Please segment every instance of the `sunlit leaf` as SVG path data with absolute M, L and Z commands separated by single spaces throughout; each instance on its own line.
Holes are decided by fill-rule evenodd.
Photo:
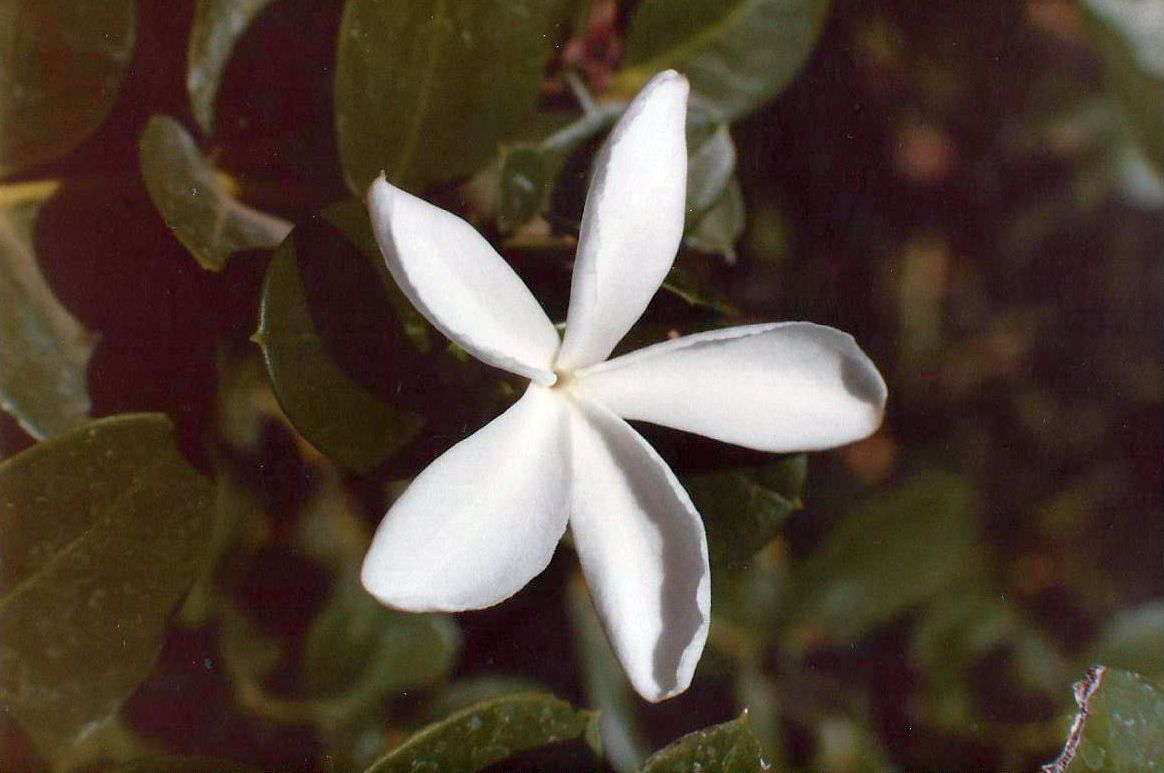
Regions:
M 961 477 L 940 473 L 925 473 L 890 491 L 874 495 L 846 516 L 798 570 L 792 595 L 797 605 L 797 620 L 818 626 L 834 640 L 850 641 L 979 570 L 976 563 L 977 540 L 970 485 Z
M 262 347 L 276 396 L 291 422 L 312 444 L 343 465 L 356 470 L 369 470 L 411 439 L 420 428 L 420 418 L 389 403 L 382 394 L 392 389 L 391 383 L 378 390 L 374 379 L 384 374 L 377 369 L 396 366 L 409 345 L 395 317 L 380 270 L 333 227 L 319 217 L 301 225 L 280 245 L 269 267 L 263 288 L 259 327 L 254 339 Z
M 803 507 L 802 499 L 807 472 L 807 457 L 803 454 L 795 454 L 759 467 L 704 474 L 686 479 L 686 487 L 706 523 L 710 556 L 713 563 L 740 566 L 748 563 L 753 555 L 775 537 L 787 517 Z
M 535 101 L 545 64 L 551 52 L 559 3 L 528 0 L 428 0 L 404 4 L 383 0 L 348 0 L 341 24 L 336 70 L 336 116 L 341 157 L 348 185 L 360 195 L 382 169 L 395 184 L 414 190 L 475 171 L 495 155 L 499 142 L 514 133 Z
M 134 48 L 136 11 L 134 0 L 6 0 L 0 6 L 0 177 L 53 159 L 81 144 L 104 120 L 115 99 Z
M 193 578 L 204 545 L 207 520 L 214 489 L 179 453 L 173 426 L 163 415 L 119 415 L 89 423 L 31 448 L 0 465 L 0 621 L 0 699 L 48 756 L 60 754 L 95 725 L 110 716 L 149 672 L 171 611 Z
M 90 410 L 90 399 L 87 388 L 86 369 L 96 341 L 54 296 L 38 266 L 33 239 L 33 227 L 39 208 L 59 187 L 55 181 L 0 186 L 0 406 L 13 415 L 27 432 L 38 438 L 62 431 L 83 419 Z
M 1080 711 L 1073 720 L 1062 752 L 1058 759 L 1042 767 L 1043 773 L 1116 773 L 1158 770 L 1164 765 L 1164 690 L 1135 673 L 1097 665 L 1075 686 L 1073 691 Z
M 770 770 L 770 766 L 763 759 L 758 741 L 753 734 L 746 713 L 737 719 L 688 734 L 651 756 L 642 767 L 642 773 L 688 773 L 693 770 L 705 773 L 745 773 Z
M 175 235 L 203 267 L 215 271 L 221 270 L 227 258 L 235 252 L 257 248 L 270 248 L 279 244 L 291 230 L 290 223 L 242 204 L 234 198 L 224 179 L 201 154 L 189 133 L 174 119 L 164 116 L 154 116 L 149 122 L 140 142 L 140 159 L 143 177 L 153 203 Z
M 441 771 L 445 773 L 468 773 L 479 770 L 522 751 L 594 733 L 595 712 L 574 709 L 570 704 L 544 693 L 526 693 L 498 698 L 477 704 L 422 730 L 368 768 L 366 773 L 390 773 L 394 771 Z
M 1129 119 L 1136 134 L 1158 172 L 1164 168 L 1164 53 L 1164 15 L 1157 4 L 1140 0 L 1084 0 L 1083 6 L 1089 10 L 1090 31 L 1103 63 L 1108 85 Z
M 272 0 L 197 0 L 188 48 L 186 84 L 195 118 L 204 132 L 210 135 L 213 131 L 214 110 L 221 79 L 231 56 L 234 45 L 256 17 Z
M 693 87 L 693 106 L 705 111 L 719 122 L 731 122 L 776 95 L 794 76 L 812 51 L 829 6 L 828 0 L 646 0 L 637 7 L 626 38 L 626 68 L 620 73 L 618 83 L 627 91 L 633 92 L 654 73 L 672 66 L 687 75 Z

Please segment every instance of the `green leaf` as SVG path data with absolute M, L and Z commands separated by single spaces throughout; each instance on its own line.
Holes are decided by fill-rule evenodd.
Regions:
M 514 134 L 533 105 L 540 86 L 543 68 L 552 50 L 558 3 L 532 0 L 423 0 L 405 4 L 382 0 L 348 0 L 339 31 L 336 80 L 337 132 L 345 177 L 352 190 L 361 194 L 382 169 L 393 183 L 415 190 L 473 172 L 496 155 L 499 142 Z
M 803 65 L 814 46 L 830 4 L 825 0 L 644 0 L 635 11 L 626 39 L 626 67 L 618 76 L 617 84 L 625 91 L 634 92 L 654 73 L 667 68 L 676 68 L 689 77 L 693 91 L 692 106 L 709 113 L 717 122 L 731 122 L 759 106 L 782 90 Z
M 359 252 L 343 234 L 320 217 L 298 226 L 276 251 L 267 272 L 262 293 L 260 323 L 254 339 L 262 348 L 275 393 L 287 416 L 303 436 L 325 454 L 357 472 L 370 470 L 416 436 L 422 423 L 420 416 L 398 408 L 382 397 L 408 377 L 409 344 L 393 313 L 380 267 Z M 397 369 L 387 374 L 375 369 L 382 367 Z
M 525 693 L 484 701 L 423 729 L 368 768 L 366 773 L 390 773 L 394 771 L 440 771 L 444 773 L 466 773 L 479 770 L 522 751 L 594 733 L 595 713 L 587 710 L 576 710 L 569 704 L 546 693 Z
M 850 641 L 979 571 L 975 558 L 978 549 L 975 520 L 972 516 L 972 492 L 967 481 L 955 475 L 933 472 L 920 474 L 894 490 L 873 496 L 855 509 L 826 538 L 824 543 L 798 570 L 790 596 L 797 600 L 798 622 L 818 624 L 835 641 Z
M 38 267 L 33 238 L 33 227 L 39 208 L 56 192 L 57 182 L 37 182 L 0 186 L 0 404 L 34 437 L 41 438 L 64 430 L 82 420 L 89 412 L 91 405 L 86 382 L 86 369 L 97 340 L 59 303 Z
M 796 453 L 760 467 L 705 474 L 686 479 L 686 487 L 706 524 L 710 557 L 713 564 L 741 567 L 749 563 L 753 555 L 775 537 L 789 515 L 803 508 L 802 498 L 807 474 L 807 456 Z
M 7 0 L 0 8 L 0 114 L 4 123 L 0 135 L 0 177 L 52 160 L 80 144 L 103 122 L 115 100 L 126 67 L 132 56 L 135 37 L 135 3 L 131 0 Z
M 365 591 L 354 569 L 340 576 L 329 603 L 313 622 L 308 633 L 302 664 L 305 689 L 318 696 L 333 696 L 341 700 L 346 713 L 355 713 L 373 705 L 382 697 L 401 690 L 438 683 L 447 675 L 455 663 L 460 644 L 459 632 L 450 619 L 440 615 L 418 615 L 386 609 Z
M 0 624 L 0 698 L 46 755 L 60 755 L 97 723 L 109 717 L 149 673 L 171 611 L 193 579 L 203 548 L 214 489 L 180 454 L 172 424 L 162 414 L 121 415 L 91 422 L 18 454 L 0 467 Z
M 597 727 L 604 755 L 618 771 L 634 770 L 644 761 L 649 750 L 644 740 L 636 714 L 639 699 L 631 693 L 628 681 L 604 631 L 582 576 L 576 573 L 569 584 L 567 599 L 569 614 L 578 643 L 576 649 L 583 673 L 586 700 L 598 710 Z
M 221 79 L 231 56 L 234 45 L 255 18 L 272 0 L 197 0 L 187 53 L 188 61 L 186 83 L 194 116 L 202 130 L 208 135 L 213 133 L 214 110 Z
M 642 767 L 642 773 L 687 773 L 691 771 L 701 771 L 705 773 L 745 773 L 749 771 L 765 771 L 771 769 L 762 756 L 760 746 L 751 729 L 746 712 L 737 719 L 689 734 L 652 755 Z
M 739 314 L 739 309 L 725 294 L 712 287 L 693 279 L 678 261 L 669 272 L 662 285 L 662 289 L 672 294 L 693 306 L 703 307 L 724 315 L 733 316 Z
M 1157 601 L 1118 613 L 1106 623 L 1090 650 L 1090 660 L 1133 671 L 1156 681 L 1164 680 L 1164 602 Z
M 725 256 L 731 263 L 736 259 L 735 245 L 743 234 L 746 216 L 743 195 L 738 179 L 733 176 L 723 189 L 720 195 L 688 228 L 685 238 L 686 245 L 702 251 Z
M 1164 690 L 1135 673 L 1096 665 L 1074 688 L 1075 698 L 1080 710 L 1073 720 L 1065 746 L 1058 759 L 1042 768 L 1044 773 L 1080 773 L 1092 771 L 1097 773 L 1158 770 L 1164 762 Z
M 177 121 L 166 116 L 154 116 L 150 120 L 140 142 L 139 153 L 143 177 L 152 202 L 177 237 L 203 268 L 219 272 L 228 257 L 238 251 L 277 246 L 291 230 L 291 223 L 239 203 L 230 192 L 226 178 L 215 170 L 199 151 L 193 139 Z
M 1108 86 L 1130 121 L 1133 131 L 1151 159 L 1157 171 L 1164 169 L 1164 55 L 1164 17 L 1153 4 L 1135 0 L 1083 0 L 1093 40 L 1103 64 Z
M 695 142 L 689 141 L 689 152 L 686 203 L 689 223 L 695 221 L 721 198 L 729 184 L 733 182 L 737 156 L 735 146 L 727 124 L 720 124 L 707 136 Z

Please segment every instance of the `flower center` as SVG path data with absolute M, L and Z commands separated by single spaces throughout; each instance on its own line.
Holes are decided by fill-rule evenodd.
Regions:
M 558 369 L 554 371 L 557 379 L 550 389 L 565 392 L 569 391 L 574 377 L 573 369 Z

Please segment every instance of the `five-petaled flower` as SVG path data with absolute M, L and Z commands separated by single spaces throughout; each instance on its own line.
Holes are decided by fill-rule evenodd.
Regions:
M 802 322 L 748 325 L 685 336 L 607 360 L 613 349 L 645 309 L 671 267 L 683 234 L 687 167 L 685 124 L 688 82 L 672 70 L 653 78 L 628 107 L 601 150 L 584 209 L 564 339 L 516 273 L 468 223 L 388 184 L 381 176 L 367 196 L 376 237 L 394 278 L 419 311 L 438 329 L 480 360 L 532 380 L 522 397 L 502 415 L 440 456 L 412 482 L 381 522 L 362 569 L 362 583 L 383 604 L 412 611 L 457 611 L 487 607 L 510 597 L 546 568 L 568 525 L 597 611 L 626 673 L 639 695 L 654 702 L 686 690 L 706 641 L 710 612 L 710 575 L 704 525 L 672 470 L 625 419 L 677 428 L 753 449 L 776 452 L 824 449 L 860 439 L 879 427 L 887 392 L 882 377 L 849 335 L 830 328 Z

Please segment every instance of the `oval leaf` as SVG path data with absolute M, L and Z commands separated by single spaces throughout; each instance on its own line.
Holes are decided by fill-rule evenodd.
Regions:
M 574 709 L 570 704 L 545 693 L 524 693 L 484 701 L 425 728 L 368 768 L 366 773 L 382 773 L 424 771 L 441 771 L 445 773 L 468 773 L 479 770 L 525 750 L 593 734 L 596 714 L 590 711 Z
M 1089 670 L 1084 679 L 1074 685 L 1074 695 L 1080 711 L 1074 718 L 1062 752 L 1056 761 L 1043 766 L 1042 773 L 1121 773 L 1125 771 L 1158 770 L 1164 757 L 1164 691 L 1135 673 L 1097 665 Z
M 558 3 L 532 0 L 422 0 L 405 4 L 383 0 L 348 0 L 341 24 L 336 77 L 337 131 L 345 176 L 352 190 L 361 194 L 382 169 L 393 183 L 412 190 L 473 172 L 496 154 L 499 141 L 513 134 L 535 101 L 546 61 L 551 51 Z
M 688 734 L 651 756 L 641 769 L 642 773 L 687 773 L 691 771 L 702 771 L 706 773 L 743 773 L 769 770 L 770 766 L 763 760 L 759 743 L 750 729 L 746 712 L 737 719 Z
M 219 272 L 230 254 L 243 250 L 274 247 L 284 239 L 291 230 L 291 224 L 281 219 L 246 206 L 235 200 L 216 171 L 201 154 L 189 133 L 174 119 L 164 116 L 154 116 L 150 120 L 140 142 L 139 151 L 143 178 L 153 203 L 175 235 L 204 268 Z
M 813 49 L 829 7 L 827 0 L 645 0 L 636 10 L 627 35 L 626 69 L 619 76 L 619 86 L 628 93 L 635 91 L 654 73 L 673 66 L 683 72 L 692 81 L 692 106 L 705 111 L 719 122 L 731 122 L 776 95 L 797 73 Z
M 0 405 L 15 417 L 28 434 L 41 438 L 62 431 L 83 419 L 90 410 L 86 371 L 96 340 L 56 299 L 39 268 L 34 250 L 33 227 L 38 210 L 59 186 L 55 181 L 0 186 Z
M 353 470 L 368 471 L 414 437 L 422 424 L 419 415 L 397 409 L 381 395 L 390 394 L 405 375 L 386 374 L 377 369 L 398 365 L 408 344 L 395 317 L 380 270 L 336 229 L 320 217 L 299 226 L 277 249 L 266 275 L 262 295 L 259 329 L 253 338 L 262 348 L 277 399 L 296 429 L 319 450 Z
M 272 0 L 197 0 L 188 49 L 187 87 L 195 119 L 206 134 L 213 134 L 214 107 L 221 80 L 236 42 L 259 13 L 269 4 Z
M 122 415 L 93 421 L 17 455 L 0 466 L 0 676 L 0 703 L 12 712 L 47 756 L 62 754 L 92 726 L 113 714 L 152 667 L 170 612 L 194 577 L 203 547 L 213 492 L 211 484 L 191 467 L 180 453 L 172 424 L 162 414 Z
M 6 0 L 0 12 L 0 171 L 1 177 L 53 159 L 77 146 L 102 123 L 113 104 L 125 69 L 133 53 L 135 37 L 135 5 L 133 0 Z

